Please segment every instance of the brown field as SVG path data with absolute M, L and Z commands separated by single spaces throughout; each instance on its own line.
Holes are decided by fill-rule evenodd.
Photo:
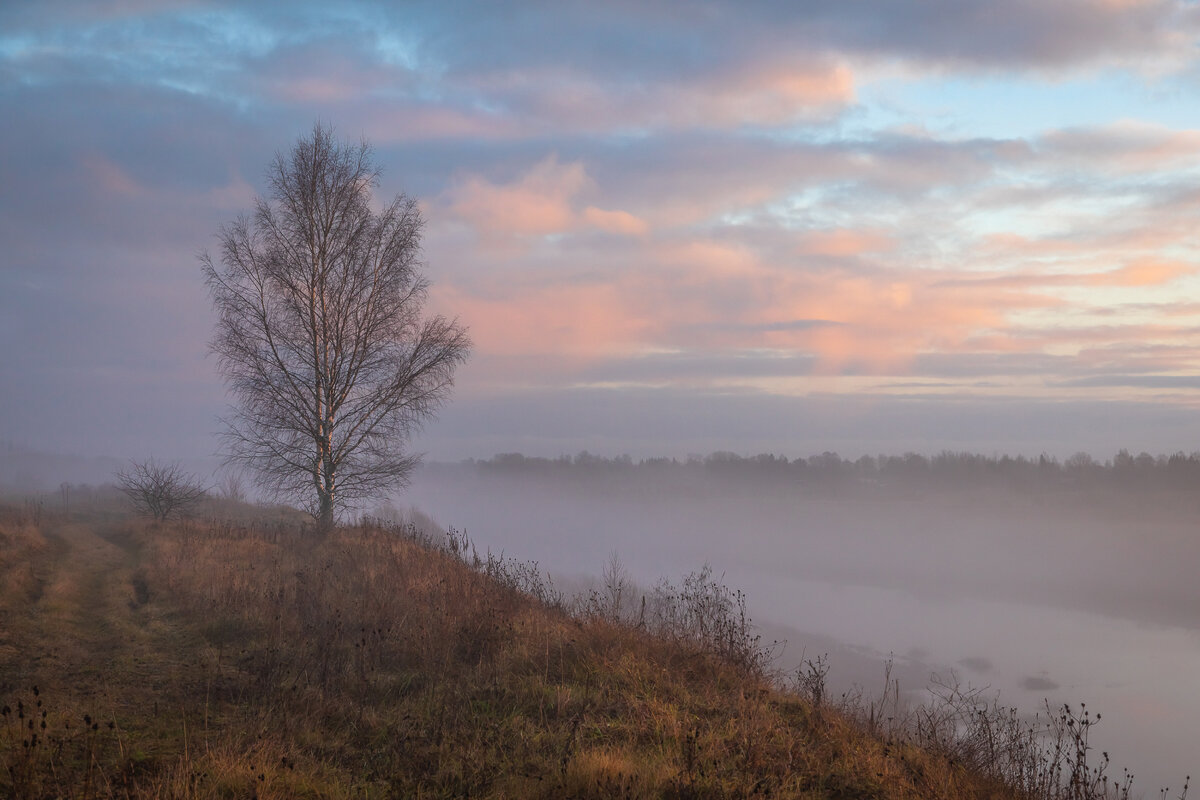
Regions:
M 1069 727 L 1056 738 L 1066 757 L 1048 757 L 1047 744 L 996 709 L 946 709 L 916 715 L 905 728 L 883 720 L 881 704 L 832 705 L 822 697 L 819 670 L 790 680 L 775 675 L 728 591 L 714 585 L 684 586 L 670 611 L 614 619 L 596 602 L 566 602 L 530 566 L 475 556 L 465 539 L 417 529 L 370 525 L 341 528 L 322 540 L 286 519 L 180 521 L 158 524 L 109 510 L 56 515 L 30 505 L 0 509 L 0 797 L 276 798 L 304 797 L 681 798 L 974 798 L 1127 796 L 1128 792 L 1072 758 Z

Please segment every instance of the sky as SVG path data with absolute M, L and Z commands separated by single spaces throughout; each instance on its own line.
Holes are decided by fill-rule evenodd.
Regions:
M 460 319 L 476 343 L 450 403 L 411 443 L 432 459 L 453 460 L 499 453 L 676 456 L 720 450 L 802 456 L 833 449 L 844 455 L 958 450 L 1025 455 L 1200 450 L 1200 6 L 1180 0 L 929 0 L 911 2 L 370 3 L 6 0 L 0 17 L 0 440 L 58 453 L 196 458 L 213 454 L 227 395 L 207 346 L 215 323 L 197 255 L 217 248 L 218 229 L 251 209 L 269 161 L 322 121 L 348 140 L 370 139 L 383 172 L 378 201 L 406 192 L 420 201 L 426 223 L 422 249 L 432 311 Z

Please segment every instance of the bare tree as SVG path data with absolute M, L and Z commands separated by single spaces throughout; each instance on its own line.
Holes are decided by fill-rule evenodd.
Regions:
M 372 211 L 372 194 L 380 174 L 367 141 L 354 145 L 338 141 L 330 128 L 319 124 L 286 155 L 278 154 L 268 170 L 269 197 L 258 197 L 252 218 L 242 217 L 221 229 L 220 268 L 206 252 L 201 257 L 208 286 L 219 317 L 211 347 L 236 403 L 225 432 L 229 461 L 250 468 L 258 484 L 277 498 L 300 502 L 327 529 L 347 503 L 405 485 L 420 456 L 405 449 L 409 436 L 448 399 L 455 369 L 468 357 L 470 338 L 457 321 L 421 314 L 429 285 L 420 270 L 421 216 L 415 200 L 400 194 L 379 211 Z
M 183 471 L 177 462 L 161 465 L 152 460 L 143 462 L 131 461 L 129 467 L 119 470 L 115 474 L 118 487 L 132 502 L 139 512 L 152 515 L 156 520 L 164 521 L 173 514 L 185 512 L 197 503 L 206 493 L 206 489 L 196 477 Z
M 218 482 L 218 489 L 222 498 L 239 503 L 247 503 L 247 496 L 244 478 L 240 470 L 228 470 L 223 473 Z
M 614 622 L 620 622 L 625 605 L 632 587 L 628 572 L 620 560 L 618 553 L 614 550 L 610 554 L 602 573 L 604 592 L 605 615 Z

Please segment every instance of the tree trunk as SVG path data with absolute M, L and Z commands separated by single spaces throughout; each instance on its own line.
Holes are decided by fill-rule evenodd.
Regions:
M 334 526 L 334 508 L 332 496 L 324 491 L 319 491 L 320 503 L 318 521 L 318 532 L 322 534 L 328 533 Z

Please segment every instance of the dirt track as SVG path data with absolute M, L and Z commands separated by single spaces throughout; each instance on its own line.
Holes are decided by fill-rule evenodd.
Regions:
M 65 689 L 77 697 L 101 694 L 114 670 L 120 670 L 126 681 L 130 670 L 141 672 L 146 680 L 154 678 L 143 649 L 165 632 L 157 620 L 142 607 L 147 595 L 134 589 L 139 548 L 129 530 L 98 519 L 43 519 L 39 534 L 9 538 L 7 558 L 0 559 L 8 568 L 0 580 L 8 579 L 9 587 L 0 593 L 0 694 L 27 689 L 32 685 Z

